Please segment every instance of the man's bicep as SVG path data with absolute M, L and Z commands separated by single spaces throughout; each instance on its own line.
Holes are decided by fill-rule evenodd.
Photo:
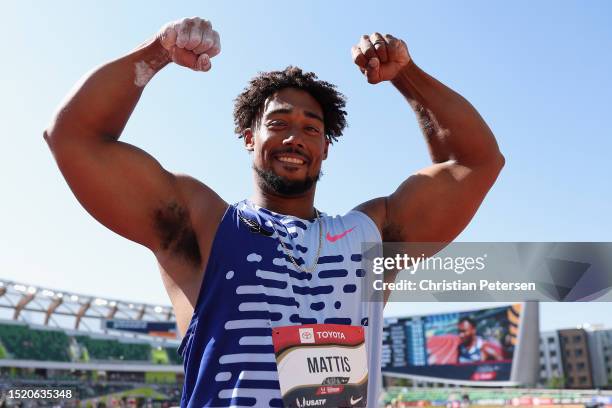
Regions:
M 71 189 L 79 201 L 88 212 L 106 227 L 123 236 L 156 251 L 170 235 L 164 236 L 160 228 L 165 226 L 167 230 L 172 231 L 171 223 L 185 218 L 186 209 L 177 187 L 176 177 L 165 169 L 151 156 L 142 150 L 129 144 L 117 141 L 97 141 L 95 142 L 65 143 L 54 147 L 53 151 L 59 166 Z M 165 214 L 174 214 L 174 218 L 168 216 L 160 222 L 159 218 Z
M 499 173 L 499 169 L 492 166 L 468 167 L 460 165 L 453 161 L 448 161 L 430 166 L 409 177 L 387 198 L 387 213 L 386 228 L 394 236 L 382 238 L 396 241 L 413 242 L 451 242 L 469 223 Z

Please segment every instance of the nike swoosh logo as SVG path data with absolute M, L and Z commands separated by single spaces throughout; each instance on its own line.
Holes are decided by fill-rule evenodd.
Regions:
M 333 243 L 342 238 L 352 231 L 355 227 L 353 227 L 339 234 L 333 236 L 328 232 L 327 231 L 326 238 L 328 241 Z
M 357 404 L 357 403 L 363 399 L 363 396 L 360 397 L 356 399 L 355 398 L 354 400 L 352 395 L 350 398 L 350 404 L 353 405 Z

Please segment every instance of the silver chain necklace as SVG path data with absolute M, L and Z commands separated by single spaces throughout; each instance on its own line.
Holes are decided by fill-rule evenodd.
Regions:
M 315 207 L 315 211 L 318 223 L 319 229 L 319 242 L 316 256 L 313 265 L 308 268 L 304 268 L 299 265 L 298 264 L 295 259 L 289 251 L 282 240 L 280 235 L 277 230 L 273 222 L 271 222 L 273 228 L 277 235 L 277 238 L 285 254 L 291 261 L 296 268 L 301 271 L 309 274 L 313 273 L 316 269 L 322 247 L 323 229 L 319 211 Z M 287 231 L 287 235 L 290 236 L 288 229 Z

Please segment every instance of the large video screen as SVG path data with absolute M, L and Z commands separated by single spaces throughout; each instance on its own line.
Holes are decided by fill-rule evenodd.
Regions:
M 487 362 L 511 362 L 514 350 L 515 334 L 511 334 L 510 329 L 513 325 L 510 320 L 518 311 L 511 308 L 496 308 L 496 309 L 428 316 L 424 317 L 424 328 L 428 365 L 469 364 Z
M 521 316 L 524 312 L 523 303 L 508 306 L 459 312 L 401 318 L 385 319 L 385 325 L 383 341 L 383 373 L 392 374 L 402 374 L 410 376 L 473 382 L 502 382 L 519 381 L 521 378 L 512 378 L 512 367 L 521 337 Z M 524 351 L 532 353 L 537 344 L 537 338 L 535 344 L 524 347 Z M 537 332 L 537 317 L 535 323 Z

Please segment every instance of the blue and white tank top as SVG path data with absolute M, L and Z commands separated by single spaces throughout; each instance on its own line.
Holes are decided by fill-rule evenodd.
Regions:
M 365 326 L 365 341 L 368 358 L 368 407 L 376 407 L 381 385 L 380 358 L 382 339 L 383 302 L 362 302 L 361 293 L 365 288 L 365 271 L 361 268 L 362 242 L 381 242 L 380 233 L 372 220 L 362 212 L 351 211 L 342 216 L 321 215 L 323 238 L 317 269 L 311 274 L 297 269 L 280 244 L 281 239 L 300 267 L 309 268 L 315 260 L 320 238 L 319 222 L 275 213 L 246 200 L 228 207 L 216 232 L 201 288 L 191 321 L 179 350 L 184 359 L 185 377 L 180 407 L 283 407 L 272 339 L 272 327 L 327 323 Z
M 477 362 L 482 361 L 482 353 L 483 341 L 481 337 L 477 337 L 473 345 L 468 349 L 464 344 L 460 344 L 458 348 L 458 363 L 464 363 Z

